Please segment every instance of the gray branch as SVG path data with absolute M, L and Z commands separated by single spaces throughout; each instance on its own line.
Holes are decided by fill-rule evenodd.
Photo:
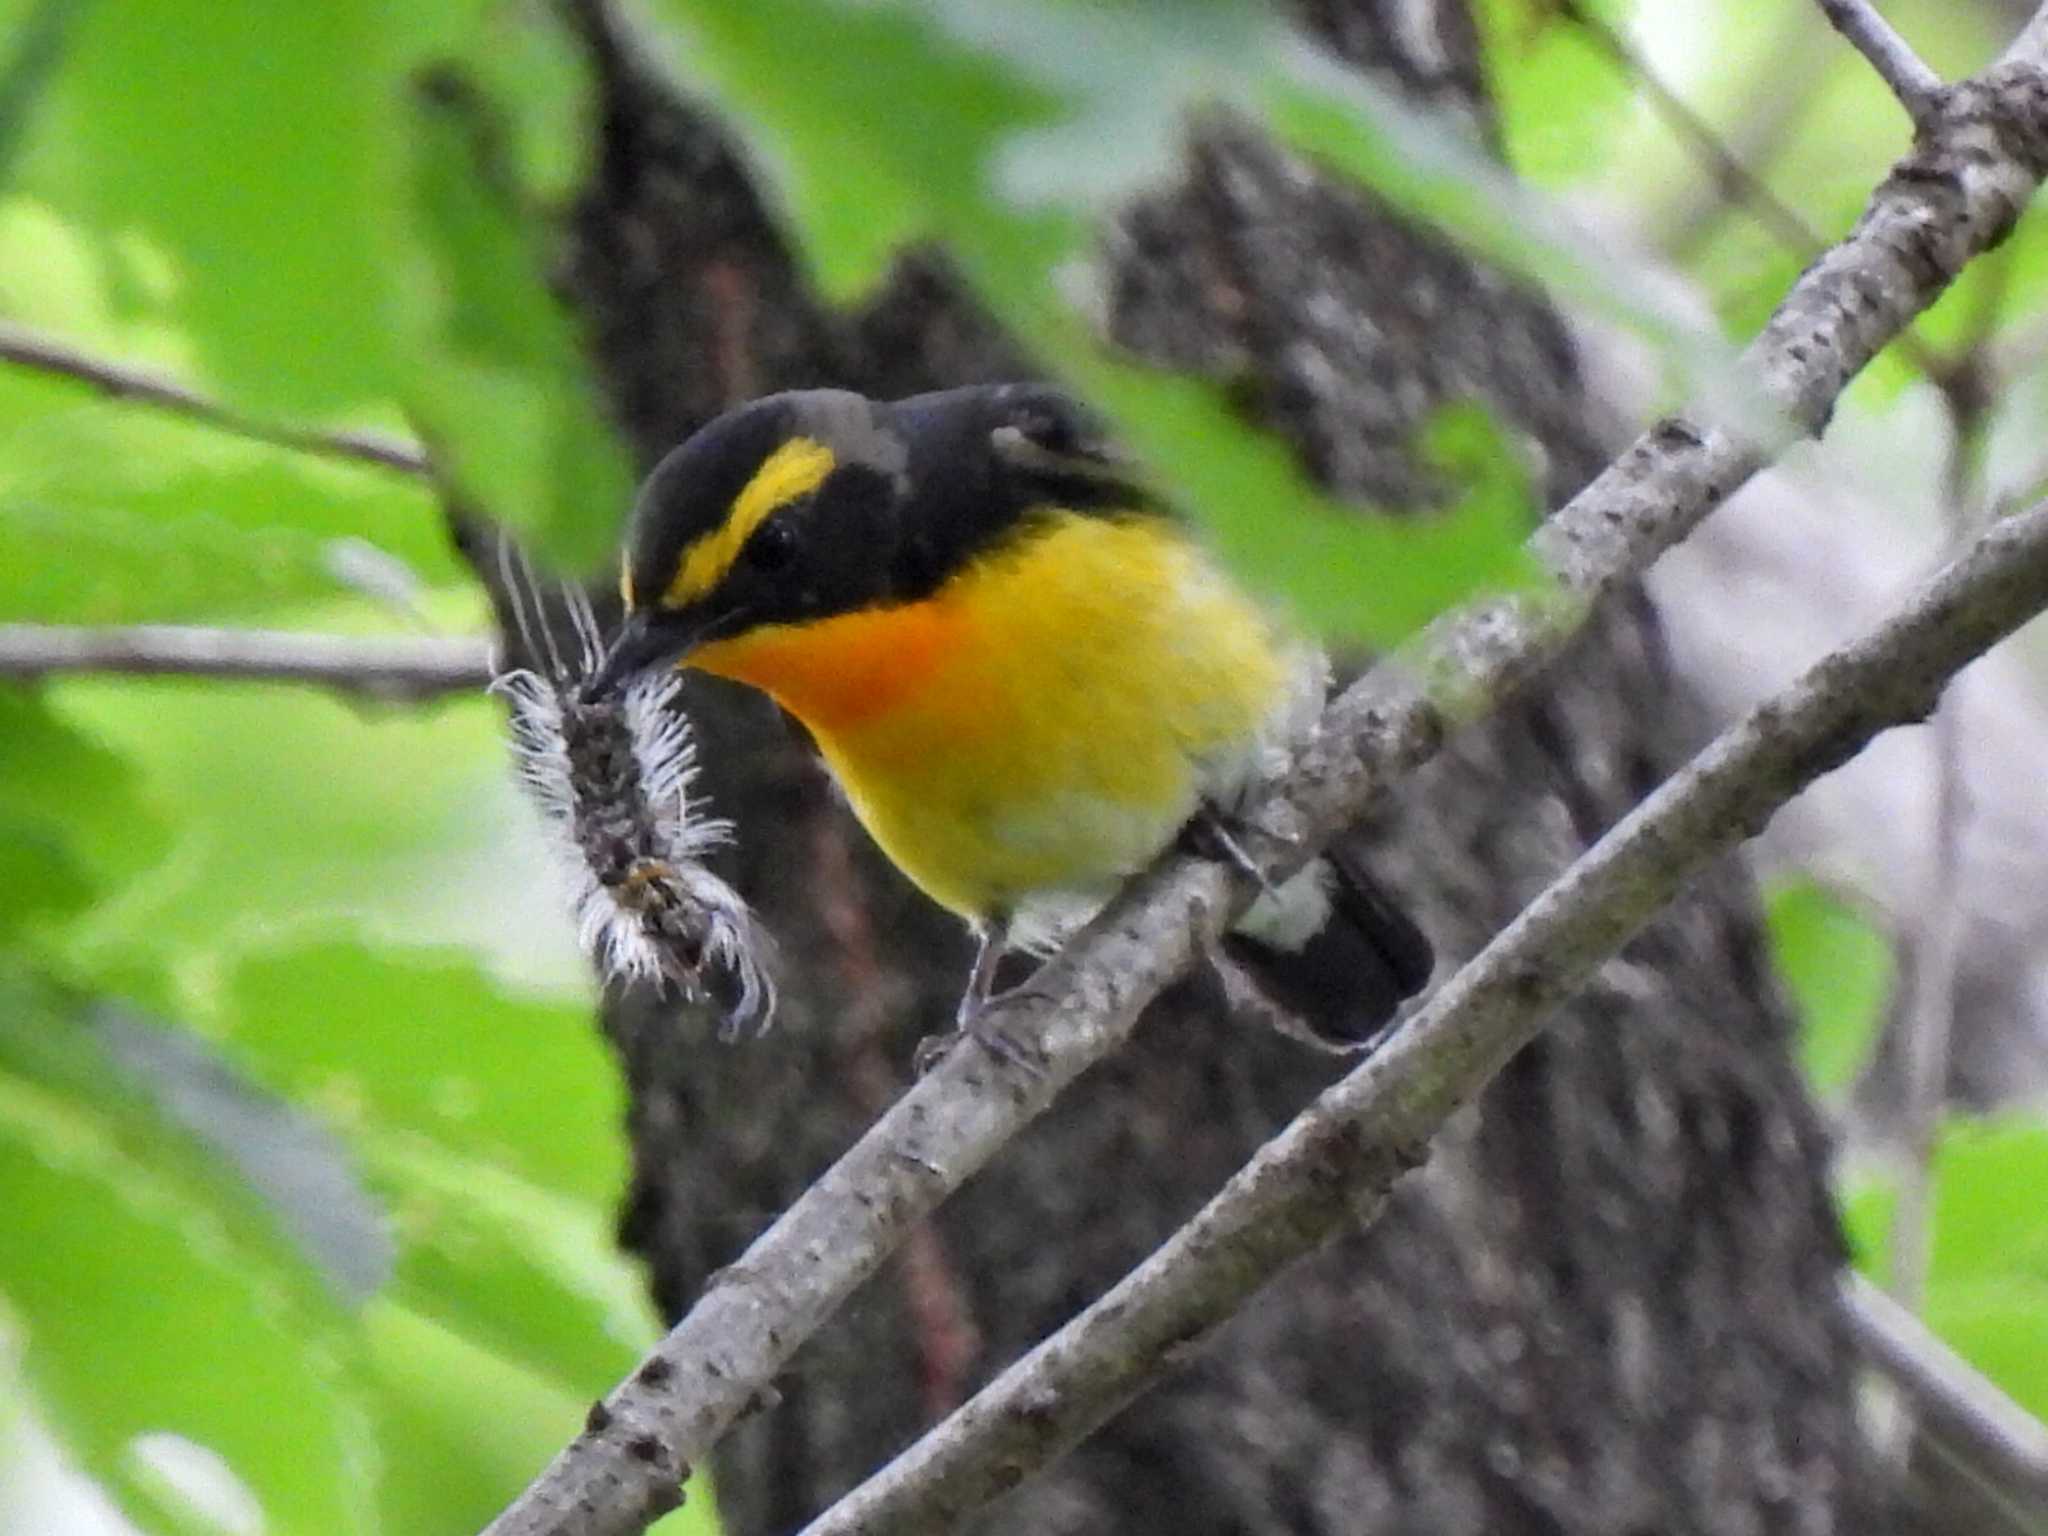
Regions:
M 113 399 L 143 404 L 181 415 L 225 433 L 293 451 L 369 464 L 417 477 L 429 477 L 433 472 L 428 457 L 414 446 L 378 434 L 352 431 L 322 432 L 261 420 L 241 413 L 153 373 L 91 357 L 61 343 L 0 322 L 0 362 L 78 381 Z
M 1935 1156 L 1953 1070 L 1961 967 L 1967 933 L 1965 851 L 1973 816 L 1966 787 L 1964 689 L 1959 685 L 1937 711 L 1930 730 L 1936 770 L 1930 835 L 1933 851 L 1928 911 L 1907 942 L 1910 980 L 1897 1033 L 1903 1082 L 1900 1127 L 1906 1159 L 1890 1224 L 1890 1294 L 1911 1313 L 1923 1305 L 1934 1239 Z M 1942 388 L 1951 430 L 1942 514 L 1950 554 L 1963 546 L 1978 525 L 1979 478 L 1987 415 L 1984 396 L 1958 381 Z M 1916 1434 L 1911 1402 L 1897 1395 L 1886 1402 L 1872 1437 L 1887 1462 L 1900 1471 L 1909 1465 Z M 1985 306 L 1976 320 L 1977 335 L 1962 346 L 1957 381 L 1979 365 L 1984 335 L 1995 322 L 1996 306 Z
M 477 640 L 449 638 L 363 638 L 283 631 L 172 626 L 137 626 L 102 628 L 0 624 L 0 677 L 37 677 L 60 673 L 105 672 L 138 675 L 181 675 L 231 679 L 300 682 L 387 701 L 411 701 L 483 688 L 491 677 L 489 646 Z
M 1891 89 L 1916 124 L 1926 120 L 1934 110 L 1943 82 L 1868 0 L 1818 0 L 1829 22 L 1860 52 Z
M 1125 1279 L 807 1529 L 805 1536 L 919 1536 L 938 1532 L 1062 1454 L 1163 1372 L 1282 1269 L 1352 1221 L 1371 1223 L 1401 1176 L 1427 1158 L 1430 1139 L 1693 874 L 1758 831 L 1780 805 L 1890 727 L 1926 718 L 1953 672 L 2048 606 L 2048 502 L 1994 530 L 1920 589 L 1878 630 L 1829 656 L 1730 728 L 1607 833 L 1453 978 L 1377 1053 L 1332 1087 L 1259 1152 L 1203 1210 Z
M 2048 1428 L 1950 1349 L 1912 1313 L 1860 1276 L 1850 1275 L 1843 1288 L 1842 1305 L 1852 1333 L 1866 1356 L 1908 1401 L 1920 1432 L 2001 1490 L 2013 1491 L 2048 1511 Z
M 1624 32 L 1578 0 L 1559 0 L 1558 12 L 1583 31 L 1620 66 L 1673 133 L 1710 174 L 1715 190 L 1724 198 L 1748 209 L 1758 224 L 1786 249 L 1807 257 L 1821 249 L 1825 243 L 1800 213 L 1788 205 L 1684 98 Z
M 1295 840 L 1274 839 L 1266 873 L 1280 879 L 1362 812 L 1395 780 L 1431 756 L 1451 729 L 1495 706 L 1560 650 L 1599 599 L 1632 580 L 1798 433 L 1818 431 L 1846 382 L 1942 291 L 1968 261 L 2005 235 L 2048 167 L 2048 85 L 2032 52 L 1948 91 L 1913 151 L 1877 190 L 1855 231 L 1805 273 L 1743 361 L 1744 385 L 1778 420 L 1763 433 L 1671 419 L 1649 432 L 1534 536 L 1529 549 L 1556 589 L 1483 602 L 1434 625 L 1341 697 L 1260 820 Z M 916 1086 L 709 1287 L 636 1372 L 593 1409 L 587 1428 L 488 1529 L 488 1536 L 628 1536 L 677 1503 L 679 1479 L 769 1387 L 775 1374 L 925 1214 L 982 1166 L 1067 1083 L 1123 1041 L 1145 1003 L 1192 965 L 1254 891 L 1245 876 L 1219 865 L 1172 855 L 1136 880 L 1040 973 L 1032 998 L 1006 1012 L 1006 1030 L 1043 1063 L 1037 1070 L 961 1048 Z M 1413 1158 L 1425 1132 L 1416 1120 L 1402 1154 Z M 1387 1052 L 1385 1063 L 1411 1059 L 1405 1046 Z

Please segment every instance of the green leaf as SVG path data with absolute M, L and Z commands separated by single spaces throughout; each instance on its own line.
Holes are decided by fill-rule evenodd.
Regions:
M 0 947 L 20 938 L 36 918 L 75 915 L 118 879 L 118 870 L 129 857 L 163 847 L 162 830 L 139 802 L 126 763 L 56 717 L 35 693 L 0 684 Z
M 2033 1275 L 2016 1274 L 1977 1282 L 1957 1281 L 1930 1288 L 1925 1320 L 1952 1348 L 2037 1418 L 2048 1419 L 2048 1281 Z
M 563 196 L 582 168 L 583 54 L 547 9 L 467 1 L 407 11 L 359 0 L 281 7 L 255 0 L 139 0 L 93 8 L 78 23 L 27 135 L 21 183 L 90 243 L 88 283 L 111 303 L 110 330 L 167 332 L 176 374 L 256 417 L 328 419 L 403 400 L 430 436 L 452 484 L 468 502 L 521 529 L 557 564 L 588 570 L 608 552 L 633 488 L 629 467 L 604 417 L 579 338 L 547 284 L 555 224 L 535 195 Z M 0 282 L 0 303 L 48 326 L 47 311 L 17 295 Z M 461 81 L 460 98 L 422 85 Z
M 1892 943 L 1867 915 L 1827 887 L 1806 878 L 1779 883 L 1766 894 L 1766 926 L 1773 962 L 1793 1001 L 1800 1023 L 1800 1056 L 1810 1081 L 1828 1094 L 1845 1091 L 1870 1055 L 1896 975 Z
M 2048 1210 L 2039 1197 L 2048 1187 L 2048 1124 L 2028 1117 L 1986 1121 L 1957 1120 L 1945 1128 L 1937 1158 L 1936 1237 L 1929 1278 L 1934 1285 L 1973 1283 L 2023 1276 L 2048 1286 Z
M 393 1296 L 410 1308 L 507 1361 L 578 1394 L 600 1394 L 625 1374 L 658 1334 L 641 1276 L 617 1250 L 609 1203 L 582 1203 L 552 1194 L 491 1163 L 447 1154 L 424 1138 L 364 1131 L 357 1134 L 375 1185 L 386 1197 L 402 1238 Z
M 594 166 L 602 128 L 593 94 L 593 75 L 587 42 L 571 32 L 560 7 L 498 0 L 459 0 L 409 19 L 423 34 L 408 54 L 415 62 L 414 87 L 421 61 L 429 70 L 454 68 L 479 99 L 489 103 L 494 122 L 493 171 L 502 186 L 515 187 L 529 216 L 562 206 L 581 193 Z
M 588 1007 L 549 1005 L 513 996 L 452 956 L 401 958 L 344 945 L 324 945 L 253 957 L 232 974 L 209 1021 L 229 1057 L 260 1081 L 297 1102 L 313 1105 L 347 1137 L 391 1214 L 400 1243 L 394 1298 L 475 1343 L 582 1394 L 601 1391 L 654 1336 L 640 1278 L 617 1251 L 611 1219 L 626 1177 L 622 1092 Z
M 86 910 L 93 898 L 95 889 L 63 842 L 45 832 L 0 820 L 0 889 L 8 894 L 0 906 L 0 950 L 15 944 L 36 919 L 60 919 Z
M 57 691 L 67 716 L 132 758 L 181 837 L 169 860 L 136 869 L 123 897 L 75 923 L 66 948 L 77 971 L 194 1019 L 244 1072 L 292 1101 L 317 1107 L 363 1157 L 411 1239 L 400 1261 L 405 1296 L 466 1334 L 494 1342 L 587 1391 L 623 1367 L 624 1342 L 646 1319 L 627 1305 L 638 1289 L 614 1251 L 608 1217 L 624 1182 L 623 1107 L 615 1071 L 593 1025 L 559 887 L 508 777 L 497 707 L 481 700 L 395 715 L 364 715 L 321 697 L 270 690 L 174 690 L 129 684 L 71 684 Z M 460 939 L 532 980 L 536 955 L 551 939 L 574 1001 L 565 1005 L 509 993 L 447 944 Z
M 235 1060 L 270 1089 L 296 1102 L 318 1105 L 344 1131 L 370 1135 L 377 1158 L 395 1168 L 414 1158 L 435 1193 L 448 1184 L 449 1158 L 491 1169 L 540 1197 L 560 1197 L 584 1210 L 605 1209 L 624 1185 L 623 1094 L 588 1005 L 551 1003 L 516 995 L 453 952 L 406 952 L 325 942 L 253 954 L 236 966 L 210 996 L 207 1025 Z
M 1481 31 L 1488 86 L 1499 118 L 1505 155 L 1520 177 L 1545 186 L 1582 185 L 1613 157 L 1631 108 L 1631 86 L 1620 68 L 1589 32 L 1569 22 L 1546 0 L 1481 0 L 1473 9 Z M 1627 5 L 1586 7 L 1614 30 L 1625 29 Z
M 6 184 L 18 144 L 43 90 L 65 52 L 68 30 L 90 0 L 11 0 L 0 6 L 0 66 L 0 187 Z
M 387 470 L 329 460 L 262 444 L 158 408 L 107 398 L 85 382 L 11 365 L 0 369 L 0 543 L 13 557 L 0 563 L 0 619 L 92 624 L 230 619 L 273 610 L 282 603 L 343 593 L 336 555 L 364 544 L 409 568 L 429 587 L 465 582 L 428 487 Z M 172 378 L 191 374 L 190 342 L 148 316 L 125 321 L 112 312 L 92 244 L 41 204 L 0 201 L 0 310 L 35 317 L 35 327 L 98 359 Z
M 453 583 L 459 573 L 428 489 L 379 469 L 328 461 L 224 434 L 192 422 L 101 399 L 76 382 L 0 369 L 0 538 L 10 555 L 0 566 L 0 620 L 86 624 L 220 620 L 272 611 L 279 603 L 347 594 L 336 556 L 351 543 L 365 543 L 408 566 L 426 583 Z
M 1925 1308 L 1928 1321 L 1959 1353 L 2037 1415 L 2048 1416 L 2048 1212 L 2039 1195 L 2048 1185 L 2048 1122 L 2018 1114 L 1997 1120 L 1952 1119 L 1943 1129 L 1935 1158 L 1932 1239 Z M 1860 1269 L 1881 1281 L 1885 1276 L 1897 1189 L 1888 1178 L 1863 1179 L 1844 1199 L 1844 1217 Z
M 141 1436 L 175 1436 L 216 1455 L 261 1507 L 268 1529 L 284 1536 L 370 1532 L 375 1459 L 353 1374 L 358 1369 L 345 1318 L 229 1169 L 163 1117 L 103 1054 L 75 1014 L 50 993 L 11 975 L 0 979 L 0 1186 L 8 1190 L 9 1241 L 0 1245 L 0 1299 L 21 1339 L 25 1374 L 74 1455 L 152 1530 L 214 1529 L 169 1486 Z
M 165 858 L 145 849 L 128 850 L 121 898 L 86 915 L 67 935 L 66 956 L 82 973 L 172 1014 L 203 1013 L 224 965 L 295 935 L 357 935 L 401 945 L 465 945 L 504 975 L 584 996 L 588 985 L 559 890 L 531 815 L 511 781 L 496 703 L 477 697 L 400 711 L 360 709 L 323 694 L 282 689 L 78 680 L 50 687 L 46 693 L 60 716 L 133 764 L 144 793 L 176 836 Z M 95 835 L 114 840 L 120 828 L 102 821 Z M 99 812 L 82 804 L 75 815 L 93 819 Z
M 1529 189 L 1437 119 L 1417 113 L 1322 53 L 1299 47 L 1281 52 L 1257 83 L 1257 98 L 1273 131 L 1281 140 L 1357 182 L 1412 220 L 1430 227 L 1505 272 L 1624 327 L 1656 348 L 1675 386 L 1712 384 L 1730 375 L 1736 356 L 1718 337 L 1702 333 L 1685 307 L 1640 267 L 1582 226 L 1561 204 Z
M 199 351 L 200 373 L 232 401 L 256 410 L 320 416 L 387 396 L 399 359 L 389 321 L 387 187 L 396 129 L 382 26 L 386 8 L 360 0 L 281 6 L 264 0 L 128 0 L 90 6 L 74 21 L 62 61 L 44 92 L 19 160 L 19 181 L 96 238 L 110 288 L 130 312 L 156 311 L 187 333 Z
M 1200 515 L 1216 550 L 1255 587 L 1284 601 L 1305 625 L 1323 635 L 1390 646 L 1482 586 L 1503 591 L 1535 580 L 1520 543 L 1536 519 L 1536 501 L 1516 454 L 1484 408 L 1468 404 L 1442 409 L 1420 433 L 1421 456 L 1442 478 L 1446 504 L 1440 511 L 1395 518 L 1371 515 L 1326 497 L 1311 484 L 1286 444 L 1235 419 L 1221 393 L 1206 384 L 1158 372 L 1099 364 L 1085 369 L 1095 399 L 1111 413 L 1130 442 L 1153 462 L 1174 499 Z
M 416 77 L 409 92 L 412 226 L 417 256 L 410 290 L 409 328 L 418 341 L 409 395 L 445 473 L 462 495 L 530 534 L 538 552 L 572 572 L 588 572 L 608 559 L 634 486 L 624 451 L 603 416 L 578 331 L 544 282 L 546 229 L 516 180 L 514 116 L 485 93 L 476 75 L 450 62 Z
M 1515 583 L 1527 577 L 1517 547 L 1531 512 L 1508 454 L 1478 477 L 1470 452 L 1443 462 L 1449 511 L 1437 516 L 1379 521 L 1315 493 L 1289 450 L 1232 415 L 1216 386 L 1126 364 L 1104 350 L 1061 296 L 1060 285 L 1085 249 L 1089 217 L 1108 200 L 1171 168 L 1184 108 L 1203 99 L 1250 100 L 1289 54 L 1268 11 L 1231 0 L 1196 6 L 1079 7 L 1039 2 L 1004 7 L 816 4 L 806 0 L 672 0 L 660 10 L 684 40 L 684 65 L 752 129 L 805 237 L 804 249 L 829 289 L 844 294 L 872 283 L 897 244 L 938 237 L 999 316 L 1072 383 L 1106 409 L 1167 487 L 1211 527 L 1223 552 L 1257 584 L 1281 592 L 1310 623 L 1336 634 L 1390 644 L 1482 582 Z M 1481 430 L 1461 411 L 1439 448 Z
M 398 1449 L 384 1480 L 381 1503 L 386 1530 L 408 1536 L 466 1536 L 484 1526 L 581 1429 L 594 1391 L 575 1395 L 403 1306 L 382 1302 L 366 1310 L 364 1321 L 380 1386 L 378 1406 L 381 1438 Z M 654 1536 L 718 1536 L 709 1483 L 701 1475 L 689 1481 L 685 1507 L 649 1528 Z
M 380 1441 L 391 1448 L 379 1494 L 383 1529 L 408 1536 L 467 1536 L 483 1528 L 578 1430 L 586 1401 L 388 1299 L 366 1307 L 362 1321 L 379 1389 L 375 1403 Z
M 683 63 L 696 81 L 754 130 L 764 163 L 804 236 L 802 252 L 828 293 L 846 298 L 873 285 L 899 246 L 930 236 L 965 236 L 978 250 L 1000 249 L 1020 221 L 1016 208 L 998 205 L 988 180 L 995 150 L 1012 135 L 1059 120 L 1061 101 L 1008 60 L 961 45 L 945 34 L 929 6 L 820 4 L 815 0 L 664 0 L 656 9 L 684 40 Z M 972 224 L 980 211 L 994 216 L 989 240 L 975 240 Z M 1011 10 L 1039 21 L 1045 8 L 1018 5 Z
M 1890 1266 L 1890 1233 L 1897 1205 L 1897 1182 L 1890 1170 L 1860 1169 L 1840 1180 L 1836 1197 L 1840 1206 L 1844 1231 L 1856 1268 L 1881 1284 L 1888 1275 Z

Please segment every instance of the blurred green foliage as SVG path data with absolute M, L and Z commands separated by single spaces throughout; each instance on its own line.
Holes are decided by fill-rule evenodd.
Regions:
M 162 1452 L 170 1435 L 215 1456 L 273 1532 L 473 1532 L 576 1430 L 588 1401 L 621 1376 L 654 1333 L 640 1279 L 610 1239 L 624 1176 L 620 1096 L 536 835 L 505 774 L 498 710 L 481 698 L 397 711 L 273 688 L 84 683 L 0 689 L 0 1168 L 12 1237 L 0 1249 L 0 1335 L 71 1457 L 150 1531 L 219 1530 L 222 1516 Z M 37 7 L 40 51 L 0 57 L 0 314 L 74 349 L 180 381 L 244 415 L 302 428 L 361 425 L 425 435 L 458 491 L 573 568 L 603 564 L 630 494 L 625 451 L 604 422 L 574 326 L 548 289 L 548 217 L 574 187 L 587 151 L 582 60 L 541 7 L 145 3 Z M 392 621 L 351 584 L 349 556 L 367 550 L 402 572 L 429 618 L 473 627 L 482 608 L 427 485 L 387 470 L 276 448 L 29 369 L 0 369 L 0 620 L 87 623 L 193 621 L 363 631 Z M 313 1241 L 263 1187 L 270 1174 L 184 1119 L 189 1083 L 108 1047 L 113 1008 L 129 1028 L 193 1046 L 227 1120 L 276 1115 L 336 1135 L 324 1177 L 379 1214 L 371 1231 Z M 335 1243 L 377 1273 L 367 1289 L 334 1270 Z M 672 1525 L 706 1525 L 703 1496 Z
M 1519 541 L 1538 511 L 1510 452 L 1494 453 L 1484 476 L 1461 475 L 1469 460 L 1455 453 L 1443 508 L 1423 519 L 1362 518 L 1318 492 L 1278 442 L 1247 430 L 1219 387 L 1112 357 L 1084 320 L 1095 215 L 1170 171 L 1190 110 L 1263 112 L 1283 84 L 1327 107 L 1325 118 L 1293 135 L 1311 152 L 1337 146 L 1331 115 L 1355 138 L 1380 135 L 1301 73 L 1297 50 L 1271 10 L 1250 0 L 1095 7 L 1031 0 L 991 7 L 966 0 L 881 0 L 854 6 L 803 0 L 664 0 L 657 9 L 677 27 L 684 69 L 751 130 L 826 291 L 854 295 L 879 280 L 891 252 L 910 240 L 939 240 L 995 312 L 1047 367 L 1103 407 L 1177 501 L 1206 521 L 1220 549 L 1246 577 L 1322 633 L 1390 645 L 1474 589 L 1528 580 Z M 1424 202 L 1459 184 L 1453 175 L 1378 177 L 1377 190 Z M 1479 430 L 1476 408 L 1437 428 L 1436 448 Z
M 1961 1355 L 2030 1411 L 2048 1418 L 2048 1212 L 2039 1196 L 2048 1185 L 2048 1122 L 2018 1113 L 1991 1122 L 1955 1114 L 1942 1132 L 1932 1167 L 1931 1247 L 1924 1317 Z M 1845 898 L 1810 879 L 1783 882 L 1767 894 L 1766 917 L 1772 957 L 1799 1019 L 1801 1058 L 1814 1087 L 1839 1109 L 1875 1055 L 1897 977 L 1891 942 L 1879 926 Z M 1845 1227 L 1857 1266 L 1880 1285 L 1888 1281 L 1897 1184 L 1894 1165 L 1857 1163 L 1849 1172 L 1843 1203 Z
M 174 339 L 180 371 L 230 407 L 321 422 L 398 406 L 429 435 L 454 486 L 528 534 L 556 562 L 582 571 L 603 561 L 631 485 L 625 454 L 605 425 L 572 331 L 549 293 L 533 199 L 561 192 L 575 172 L 562 147 L 582 144 L 576 54 L 543 7 L 454 0 L 409 9 L 345 0 L 304 8 L 251 0 L 136 0 L 85 7 L 66 30 L 61 57 L 41 85 L 17 152 L 16 192 L 83 238 L 105 314 L 105 331 L 143 326 Z M 36 315 L 33 298 L 9 292 L 12 312 Z M 518 59 L 548 62 L 508 74 Z M 98 456 L 119 466 L 118 443 Z M 92 549 L 63 552 L 85 565 Z
M 74 1459 L 149 1532 L 216 1530 L 147 1438 L 175 1434 L 218 1456 L 274 1532 L 470 1532 L 561 1444 L 652 1333 L 638 1278 L 609 1237 L 625 1173 L 619 1090 L 533 829 L 504 774 L 498 710 L 479 698 L 394 710 L 260 686 L 80 681 L 0 688 L 0 1265 L 0 1349 Z M 605 563 L 630 494 L 627 452 L 607 425 L 575 321 L 553 294 L 554 235 L 594 145 L 584 57 L 542 1 L 0 0 L 0 316 L 100 358 L 174 379 L 243 415 L 303 429 L 368 426 L 426 443 L 454 493 L 578 572 Z M 1459 134 L 1416 123 L 1297 43 L 1252 0 L 1090 5 L 1052 0 L 646 0 L 643 40 L 741 131 L 825 295 L 847 301 L 872 286 L 902 243 L 935 239 L 1044 366 L 1095 400 L 1246 576 L 1324 631 L 1388 644 L 1477 587 L 1518 582 L 1533 479 L 1514 437 L 1476 405 L 1439 412 L 1415 446 L 1441 479 L 1440 509 L 1400 526 L 1330 503 L 1278 443 L 1246 427 L 1223 384 L 1136 366 L 1098 343 L 1089 257 L 1102 209 L 1171 170 L 1191 110 L 1260 119 L 1290 146 L 1653 343 L 1672 389 L 1725 361 L 1724 334 L 1689 329 L 1636 267 L 1550 200 L 1531 196 Z M 196 621 L 362 632 L 393 622 L 353 584 L 344 554 L 367 549 L 409 574 L 428 622 L 473 628 L 482 606 L 419 479 L 274 447 L 30 369 L 0 365 L 0 622 Z M 1524 178 L 1573 195 L 1695 178 L 1609 55 L 1543 0 L 1480 0 L 1507 159 Z M 1960 1140 L 1945 1155 L 1936 1319 L 2037 1408 L 2042 1246 L 2017 1190 L 2041 1173 L 2037 1131 L 1989 1150 Z M 1890 975 L 1883 941 L 1847 909 L 1806 887 L 1772 902 L 1773 948 L 1807 1023 L 1808 1063 L 1831 1090 L 1864 1054 Z M 1903 137 L 1846 56 L 1772 162 L 1823 237 L 1837 233 Z M 1728 336 L 1743 339 L 1803 261 L 1731 214 L 1687 258 Z M 2048 250 L 2031 217 L 2003 260 L 1928 322 L 1939 341 L 1974 334 L 2038 293 Z M 344 1192 L 322 1227 L 222 1125 L 243 1119 L 313 1136 L 302 1172 Z M 1733 8 L 1692 23 L 1719 46 L 1742 41 Z M 1768 59 L 1705 82 L 1738 104 Z M 700 1496 L 668 1529 L 710 1528 Z
M 2033 1414 L 2048 1419 L 2048 1219 L 2041 1196 L 2048 1187 L 2048 1127 L 2037 1117 L 2016 1115 L 1999 1120 L 1954 1119 L 1941 1137 L 1934 1163 L 1932 1237 L 1925 1301 L 1925 1318 L 1957 1351 Z M 1856 1179 L 1845 1202 L 1846 1223 L 1859 1266 L 1881 1284 L 1887 1276 L 1896 1184 L 1885 1172 L 1875 1170 Z
M 360 1346 L 338 1303 L 292 1255 L 235 1172 L 177 1128 L 105 1058 L 77 1005 L 32 979 L 13 974 L 0 978 L 0 1183 L 7 1190 L 10 1236 L 0 1270 L 7 1305 L 26 1327 L 26 1369 L 74 1451 L 154 1526 L 166 1521 L 159 1487 L 142 1473 L 132 1443 L 143 1432 L 178 1434 L 223 1456 L 283 1531 L 355 1533 L 375 1529 L 366 1492 L 373 1455 L 359 1386 Z
M 1479 0 L 1472 8 L 1484 40 L 1486 58 L 1494 65 L 1488 77 L 1505 147 L 1518 175 L 1540 185 L 1565 189 L 1581 186 L 1612 158 L 1634 99 L 1631 84 L 1592 32 L 1571 22 L 1560 7 L 1537 0 Z M 1585 9 L 1605 26 L 1625 29 L 1633 6 L 1623 3 L 1586 4 Z
M 1793 1002 L 1799 1020 L 1801 1060 L 1812 1083 L 1830 1097 L 1840 1097 L 1871 1058 L 1895 979 L 1892 949 L 1888 937 L 1847 899 L 1810 878 L 1784 881 L 1766 893 L 1766 929 L 1775 966 Z

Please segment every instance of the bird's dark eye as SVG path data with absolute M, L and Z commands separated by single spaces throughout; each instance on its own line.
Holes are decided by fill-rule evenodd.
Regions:
M 775 571 L 787 566 L 796 552 L 798 538 L 796 528 L 786 520 L 770 520 L 762 524 L 752 535 L 745 546 L 744 557 L 749 565 L 761 571 Z

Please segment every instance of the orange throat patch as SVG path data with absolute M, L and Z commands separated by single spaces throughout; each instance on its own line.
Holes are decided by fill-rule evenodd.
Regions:
M 941 596 L 916 602 L 849 613 L 802 625 L 773 625 L 705 645 L 690 656 L 687 665 L 746 684 L 769 694 L 816 735 L 839 735 L 872 723 L 910 701 L 969 640 L 972 627 L 961 604 Z

